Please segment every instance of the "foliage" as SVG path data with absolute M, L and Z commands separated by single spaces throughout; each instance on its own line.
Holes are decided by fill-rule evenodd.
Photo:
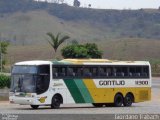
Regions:
M 1 69 L 1 67 L 4 69 L 4 66 L 6 64 L 6 60 L 4 59 L 4 57 L 3 57 L 5 54 L 7 54 L 7 48 L 9 46 L 9 43 L 4 41 L 3 42 L 0 42 L 0 61 L 1 61 L 1 59 L 2 59 L 2 66 L 0 66 L 0 69 Z M 1 57 L 2 56 L 2 58 Z M 1 55 L 2 54 L 2 55 Z
M 92 57 L 90 58 L 101 58 L 102 56 L 102 52 L 98 50 L 98 48 L 96 44 L 94 43 L 90 44 L 92 43 L 88 43 L 84 45 L 85 47 L 88 51 L 88 55 Z
M 49 33 L 46 34 L 50 37 L 51 41 L 48 41 L 50 45 L 54 48 L 55 52 L 56 52 L 59 46 L 68 39 L 71 37 L 67 36 L 64 36 L 60 38 L 60 34 L 61 35 L 59 32 L 56 36 L 49 32 Z
M 9 43 L 4 41 L 2 42 L 0 42 L 1 46 L 1 49 L 3 54 L 7 54 L 7 48 L 9 45 Z
M 73 44 L 65 47 L 61 50 L 62 54 L 63 57 L 66 58 L 102 58 L 102 52 L 99 50 L 98 49 L 97 45 L 94 43 L 88 43 L 83 45 L 79 44 Z
M 8 87 L 9 89 L 10 85 L 10 80 L 11 80 L 10 76 L 5 76 L 7 75 L 0 74 L 0 88 Z

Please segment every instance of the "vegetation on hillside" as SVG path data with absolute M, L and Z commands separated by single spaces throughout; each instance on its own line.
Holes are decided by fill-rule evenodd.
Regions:
M 72 39 L 76 39 L 80 43 L 94 42 L 100 46 L 100 49 L 104 51 L 103 54 L 103 58 L 111 59 L 130 60 L 147 60 L 151 61 L 152 67 L 153 72 L 160 72 L 160 61 L 159 63 L 160 54 L 157 52 L 160 51 L 160 9 L 153 10 L 149 9 L 131 10 L 104 10 L 83 8 L 79 7 L 75 7 L 69 6 L 65 4 L 61 4 L 42 2 L 36 2 L 32 0 L 0 0 L 0 31 L 3 35 L 2 38 L 8 41 L 12 44 L 9 48 L 9 53 L 7 56 L 11 64 L 12 63 L 23 60 L 44 59 L 52 59 L 54 54 L 54 53 L 51 54 L 52 49 L 50 47 L 41 45 L 46 37 L 46 32 L 51 31 L 55 33 L 61 32 L 69 35 Z M 41 44 L 36 46 L 35 43 Z M 56 53 L 60 55 L 59 51 Z
M 149 38 L 159 39 L 160 37 L 160 12 L 157 8 L 157 10 L 142 10 L 144 9 L 136 10 L 103 10 L 74 7 L 69 6 L 65 4 L 61 4 L 42 2 L 38 2 L 31 0 L 1 0 L 0 3 L 0 16 L 3 17 L 5 13 L 10 14 L 17 12 L 26 12 L 36 10 L 44 10 L 48 12 L 50 14 L 66 21 L 87 21 L 94 26 L 103 27 L 100 29 L 104 29 L 104 32 L 111 33 L 109 34 L 113 36 L 111 37 L 128 37 L 132 38 L 136 37 L 140 38 L 144 38 L 151 39 Z

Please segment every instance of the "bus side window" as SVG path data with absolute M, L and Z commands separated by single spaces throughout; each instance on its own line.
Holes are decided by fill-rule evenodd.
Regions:
M 65 77 L 66 75 L 66 68 L 64 67 L 60 67 L 58 73 L 59 76 L 61 77 Z
M 136 71 L 134 70 L 136 70 L 135 67 L 129 67 L 129 76 L 130 78 L 134 78 L 135 76 Z
M 54 78 L 58 77 L 58 68 L 57 67 L 53 67 L 52 69 L 53 77 L 56 77 Z
M 113 68 L 109 67 L 107 68 L 106 69 L 106 76 L 112 76 L 112 74 Z
M 149 77 L 149 70 L 148 66 L 144 66 L 142 69 L 142 76 L 145 77 Z
M 67 70 L 67 76 L 74 76 L 72 74 L 73 72 L 73 68 L 68 67 Z
M 105 76 L 106 76 L 106 68 L 104 67 L 100 67 L 99 69 L 99 73 L 100 77 Z
M 142 69 L 141 65 L 140 67 L 136 67 L 136 71 L 135 76 L 137 77 L 141 77 Z
M 150 69 L 147 67 L 141 66 L 138 66 L 134 67 L 130 67 L 129 70 L 129 77 L 134 78 L 140 77 L 141 78 L 145 78 L 149 76 L 149 74 L 148 76 L 149 72 L 148 70 Z M 147 68 L 148 68 L 148 69 L 147 70 Z M 147 71 L 148 71 L 148 72 L 147 72 Z
M 52 70 L 52 74 L 54 78 L 59 78 L 63 77 L 63 79 L 66 75 L 66 68 L 62 66 L 63 67 L 59 66 L 57 67 L 53 67 Z
M 83 76 L 86 77 L 92 77 L 92 75 L 91 71 L 89 67 L 84 67 L 83 70 Z
M 77 68 L 75 67 L 68 67 L 67 70 L 67 77 L 73 77 L 77 75 Z
M 114 76 L 119 77 L 117 78 L 122 78 L 126 76 L 128 76 L 128 69 L 129 68 L 125 67 L 117 66 L 119 67 L 115 67 L 114 70 Z
M 95 67 L 91 68 L 91 73 L 93 77 L 98 77 L 98 67 Z
M 39 68 L 39 74 L 43 74 L 50 75 L 50 66 L 48 65 L 40 65 Z
M 78 78 L 79 76 L 81 78 L 83 75 L 83 68 L 82 67 L 78 67 L 77 70 L 76 74 Z
M 118 68 L 114 67 L 112 72 L 112 76 L 115 77 L 117 76 L 117 69 Z
M 128 77 L 129 76 L 128 67 L 126 66 L 124 67 L 122 67 L 122 72 L 124 77 Z

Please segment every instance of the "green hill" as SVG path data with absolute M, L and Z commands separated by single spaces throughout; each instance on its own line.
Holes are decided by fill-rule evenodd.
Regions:
M 97 43 L 100 48 L 104 51 L 104 58 L 114 59 L 129 60 L 148 60 L 153 61 L 156 65 L 160 63 L 160 54 L 158 53 L 160 50 L 160 10 L 149 9 L 131 10 L 108 10 L 85 8 L 80 8 L 69 6 L 65 4 L 60 4 L 41 2 L 37 2 L 30 0 L 0 0 L 0 32 L 2 40 L 8 40 L 11 44 L 9 48 L 7 59 L 8 58 L 8 63 L 12 63 L 23 60 L 42 59 L 50 59 L 54 58 L 54 53 L 51 53 L 52 49 L 46 41 L 48 39 L 49 39 L 46 35 L 47 32 L 51 32 L 56 33 L 60 32 L 69 35 L 72 39 L 63 45 L 69 44 L 72 40 L 76 40 L 80 43 L 91 42 Z
M 65 4 L 60 4 L 41 2 L 36 2 L 32 0 L 0 0 L 0 32 L 4 38 L 16 44 L 30 44 L 40 42 L 44 42 L 45 37 L 45 33 L 50 31 L 56 33 L 61 32 L 70 35 L 73 39 L 82 40 L 86 41 L 91 40 L 95 41 L 119 38 L 135 38 L 156 39 L 160 39 L 160 10 L 142 10 L 144 9 L 138 10 L 104 10 L 85 8 L 78 8 L 69 6 Z

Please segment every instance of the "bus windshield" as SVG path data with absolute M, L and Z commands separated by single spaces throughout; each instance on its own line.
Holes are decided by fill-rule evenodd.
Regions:
M 30 73 L 31 74 L 36 74 L 38 70 L 37 71 L 37 66 L 20 66 L 16 65 L 18 66 L 14 66 L 12 70 L 12 74 L 22 74 L 20 73 L 25 74 L 29 73 L 28 74 Z
M 30 93 L 35 92 L 36 81 L 34 80 L 36 80 L 36 76 L 29 74 L 21 75 L 23 74 L 19 75 L 21 74 L 14 74 L 16 75 L 12 75 L 11 91 L 14 92 L 26 92 Z
M 32 66 L 22 66 L 18 65 L 20 66 L 14 66 L 12 70 L 11 85 L 11 90 L 9 91 L 14 92 L 20 92 L 31 93 L 35 93 L 40 94 L 44 92 L 48 89 L 49 85 L 49 80 L 50 80 L 49 78 L 50 74 L 49 69 L 49 65 Z

